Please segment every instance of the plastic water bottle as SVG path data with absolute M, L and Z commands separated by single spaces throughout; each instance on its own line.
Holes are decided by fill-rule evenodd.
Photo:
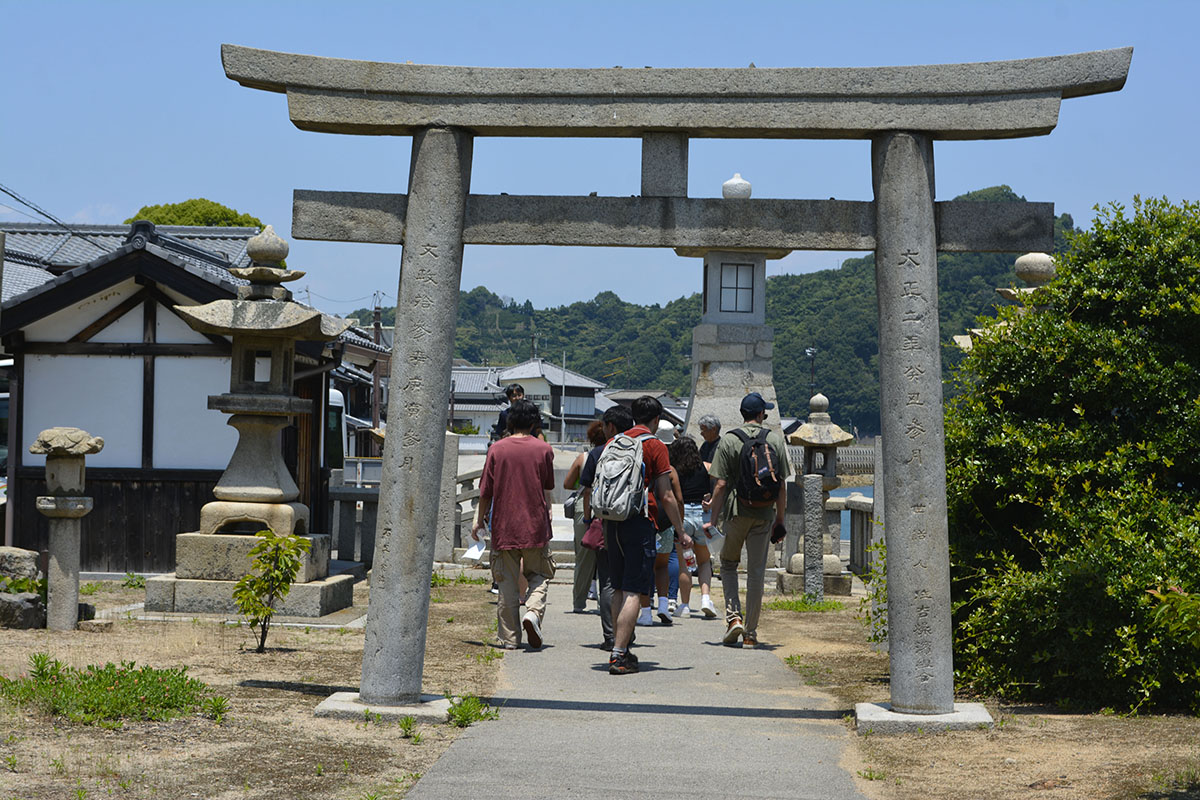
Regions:
M 685 566 L 689 574 L 695 574 L 697 570 L 697 560 L 693 548 L 689 547 L 683 551 L 683 557 Z

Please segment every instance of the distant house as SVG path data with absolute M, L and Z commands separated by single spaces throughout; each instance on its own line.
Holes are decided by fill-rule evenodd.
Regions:
M 581 441 L 585 439 L 588 425 L 596 418 L 597 397 L 606 384 L 539 358 L 535 358 L 516 365 L 499 369 L 497 375 L 500 388 L 514 382 L 521 384 L 525 391 L 526 398 L 536 403 L 549 418 L 545 428 L 549 440 Z M 561 437 L 564 423 L 566 436 Z
M 94 498 L 95 510 L 83 519 L 81 568 L 101 572 L 170 572 L 174 567 L 175 534 L 198 529 L 200 506 L 212 499 L 211 490 L 227 464 L 238 437 L 223 414 L 207 409 L 207 396 L 229 391 L 230 342 L 222 336 L 196 334 L 171 308 L 233 297 L 241 281 L 227 272 L 231 266 L 247 266 L 246 241 L 259 231 L 252 228 L 158 228 L 146 222 L 128 226 L 85 226 L 68 233 L 52 225 L 0 224 L 6 235 L 3 309 L 0 313 L 0 339 L 13 358 L 8 491 L 13 545 L 42 550 L 47 540 L 47 522 L 34 508 L 35 497 L 44 491 L 44 457 L 29 455 L 28 448 L 40 430 L 57 425 L 77 426 L 106 439 L 103 451 L 87 459 L 87 493 Z M 315 414 L 299 416 L 284 432 L 285 459 L 315 520 L 325 519 L 328 473 L 323 447 L 330 372 L 348 358 L 370 366 L 381 350 L 353 329 L 334 342 L 304 342 L 297 345 L 294 392 L 315 402 Z M 44 270 L 50 279 L 19 292 L 9 290 L 14 266 Z
M 675 425 L 683 425 L 687 415 L 687 401 L 681 399 L 672 393 L 664 390 L 648 389 L 624 389 L 604 392 L 604 406 L 619 405 L 630 407 L 635 399 L 644 396 L 650 396 L 659 400 L 663 407 L 663 420 Z
M 499 383 L 500 368 L 457 364 L 451 370 L 451 403 L 449 413 L 453 428 L 476 427 L 480 435 L 487 435 L 496 423 L 500 412 L 505 404 L 503 388 Z

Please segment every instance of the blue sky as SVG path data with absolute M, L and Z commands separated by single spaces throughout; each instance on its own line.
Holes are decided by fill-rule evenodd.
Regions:
M 225 78 L 218 53 L 222 42 L 300 53 L 369 60 L 483 66 L 641 67 L 868 66 L 1019 59 L 1134 45 L 1129 81 L 1121 92 L 1064 101 L 1057 130 L 1043 138 L 935 145 L 938 198 L 1004 182 L 1029 200 L 1048 201 L 1086 227 L 1097 203 L 1130 202 L 1134 194 L 1196 200 L 1200 161 L 1197 153 L 1200 4 L 1191 2 L 657 2 L 236 2 L 72 2 L 0 0 L 6 35 L 0 54 L 0 181 L 70 223 L 119 223 L 143 205 L 206 196 L 271 222 L 293 245 L 288 264 L 309 274 L 295 285 L 323 309 L 341 314 L 366 305 L 377 290 L 392 304 L 398 278 L 400 247 L 295 241 L 289 237 L 293 188 L 404 191 L 410 148 L 408 138 L 339 136 L 299 131 L 288 121 L 284 96 L 246 89 Z M 661 303 L 700 290 L 700 263 L 665 250 L 468 247 L 462 288 L 483 286 L 542 307 L 586 300 L 609 288 L 632 302 Z M 869 145 L 866 141 L 779 142 L 692 140 L 689 183 L 691 196 L 719 196 L 721 183 L 737 171 L 753 183 L 755 197 L 870 199 Z M 639 192 L 640 152 L 637 140 L 477 139 L 471 188 L 478 193 L 630 195 Z M 797 253 L 770 265 L 771 274 L 833 268 L 849 253 Z M 0 207 L 0 219 L 29 221 L 25 215 Z M 4 205 L 32 214 L 4 196 Z

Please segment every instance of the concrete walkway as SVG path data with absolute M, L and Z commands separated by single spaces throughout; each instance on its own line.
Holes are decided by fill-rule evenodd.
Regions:
M 672 798 L 861 798 L 850 775 L 838 763 L 853 734 L 840 722 L 845 710 L 812 693 L 775 654 L 766 649 L 742 650 L 721 646 L 724 622 L 695 616 L 668 627 L 638 628 L 636 634 L 641 673 L 614 677 L 607 673 L 608 653 L 598 649 L 601 636 L 598 614 L 571 614 L 570 585 L 553 583 L 543 633 L 546 645 L 540 652 L 510 651 L 503 658 L 499 683 L 490 703 L 499 708 L 499 719 L 475 724 L 464 732 L 407 795 L 412 800 L 460 800 L 465 797 L 615 799 L 629 797 Z M 759 633 L 770 643 L 769 628 Z

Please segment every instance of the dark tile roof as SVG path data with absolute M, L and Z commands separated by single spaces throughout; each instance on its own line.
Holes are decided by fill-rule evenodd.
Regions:
M 83 265 L 120 248 L 132 237 L 133 225 L 76 225 L 68 231 L 53 223 L 28 223 L 0 222 L 0 232 L 6 233 L 5 250 L 6 260 L 46 268 L 57 272 Z M 167 248 L 176 251 L 186 261 L 211 265 L 210 259 L 193 251 L 197 248 L 231 266 L 240 267 L 249 266 L 250 259 L 246 252 L 246 242 L 260 231 L 256 227 L 235 227 L 153 226 L 154 238 Z
M 6 260 L 3 266 L 3 285 L 1 301 L 6 302 L 11 298 L 31 290 L 53 279 L 54 274 L 43 268 L 24 264 L 19 262 L 11 262 Z
M 5 233 L 4 253 L 3 304 L 7 306 L 23 302 L 138 249 L 143 249 L 233 294 L 238 286 L 249 282 L 229 273 L 229 268 L 249 266 L 252 262 L 246 251 L 247 241 L 259 232 L 258 228 L 228 227 L 155 226 L 149 224 L 72 226 L 71 232 L 53 224 L 0 222 L 0 231 Z M 360 329 L 350 328 L 338 338 L 376 352 L 388 352 L 388 348 L 375 345 L 370 335 Z

